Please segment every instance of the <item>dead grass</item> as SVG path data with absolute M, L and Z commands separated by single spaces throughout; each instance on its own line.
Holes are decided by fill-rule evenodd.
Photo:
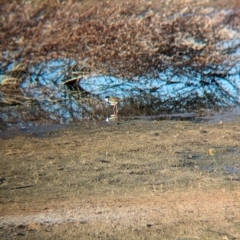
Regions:
M 239 238 L 239 172 L 230 179 L 223 169 L 224 179 L 216 168 L 214 161 L 208 154 L 208 148 L 215 148 L 218 155 L 217 161 L 220 166 L 235 165 L 239 162 L 238 156 L 239 150 L 239 137 L 240 127 L 238 122 L 222 124 L 216 124 L 167 121 L 156 122 L 132 121 L 124 121 L 120 124 L 104 126 L 102 122 L 95 125 L 88 123 L 67 127 L 56 132 L 48 132 L 36 134 L 27 134 L 1 140 L 0 149 L 1 154 L 0 175 L 5 177 L 6 181 L 1 185 L 0 208 L 3 224 L 1 228 L 4 237 L 23 232 L 26 239 L 30 239 L 34 236 L 41 236 L 46 239 L 52 239 L 61 235 L 63 239 L 69 238 L 74 239 L 82 238 L 87 239 L 101 238 L 106 239 L 140 239 L 146 238 L 151 239 L 176 239 L 206 239 Z M 234 188 L 229 188 L 229 180 Z M 15 223 L 11 227 L 10 222 Z
M 238 12 L 233 11 L 226 14 L 215 14 L 213 19 L 203 14 L 202 6 L 206 5 L 206 1 L 182 1 L 173 0 L 169 1 L 156 1 L 134 0 L 126 2 L 112 1 L 53 1 L 42 1 L 37 3 L 30 1 L 23 1 L 16 3 L 2 2 L 1 19 L 3 23 L 0 36 L 1 41 L 0 48 L 6 54 L 0 57 L 6 68 L 12 61 L 20 59 L 29 66 L 33 64 L 37 64 L 55 59 L 70 59 L 75 60 L 79 68 L 83 65 L 83 61 L 87 59 L 85 66 L 89 69 L 91 74 L 106 75 L 131 79 L 137 76 L 145 76 L 149 78 L 161 78 L 158 74 L 169 71 L 169 65 L 173 67 L 178 77 L 186 76 L 190 79 L 193 77 L 192 72 L 198 74 L 203 68 L 212 70 L 211 65 L 221 65 L 227 71 L 231 62 L 233 66 L 233 55 L 231 59 L 224 49 L 217 48 L 218 44 L 233 38 L 227 33 L 230 28 L 235 32 L 239 29 Z M 219 0 L 222 8 L 235 9 L 239 1 L 227 1 Z M 231 51 L 237 51 L 238 46 L 231 46 Z M 183 71 L 184 66 L 188 66 L 189 71 Z M 218 5 L 209 3 L 209 7 Z M 224 64 L 229 60 L 229 65 Z

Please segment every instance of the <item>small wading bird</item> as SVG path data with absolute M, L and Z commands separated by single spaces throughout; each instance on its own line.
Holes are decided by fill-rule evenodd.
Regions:
M 113 111 L 114 115 L 117 115 L 118 109 L 118 104 L 121 100 L 120 98 L 116 97 L 112 97 L 106 96 L 105 99 L 105 101 L 111 105 L 112 107 L 113 105 Z

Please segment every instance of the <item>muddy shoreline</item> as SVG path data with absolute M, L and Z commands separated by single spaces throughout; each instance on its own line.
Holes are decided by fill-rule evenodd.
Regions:
M 240 239 L 240 207 L 239 203 L 240 193 L 240 168 L 239 164 L 240 148 L 240 117 L 236 114 L 226 122 L 221 114 L 212 121 L 193 121 L 130 119 L 119 118 L 116 122 L 108 123 L 104 121 L 94 122 L 83 122 L 79 124 L 47 126 L 5 131 L 1 131 L 0 146 L 1 159 L 0 166 L 0 176 L 2 180 L 0 186 L 0 239 L 100 239 L 224 239 Z M 209 149 L 214 149 L 214 155 L 208 156 Z

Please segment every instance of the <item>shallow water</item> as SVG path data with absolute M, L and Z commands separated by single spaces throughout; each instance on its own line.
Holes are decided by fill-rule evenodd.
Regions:
M 111 116 L 110 116 L 105 119 L 100 120 L 96 121 L 88 121 L 88 125 L 98 125 L 100 126 L 113 123 L 126 123 L 134 121 L 160 121 L 167 120 L 180 121 L 203 122 L 207 122 L 212 124 L 217 123 L 221 123 L 235 121 L 239 120 L 240 114 L 240 107 L 236 107 L 231 109 L 226 110 L 214 111 L 208 110 L 201 113 L 183 113 L 167 114 L 163 114 L 147 116 L 119 116 L 113 121 L 108 121 Z M 51 123 L 51 122 L 43 124 L 37 122 L 31 121 L 26 122 L 10 123 L 4 127 L 0 131 L 0 137 L 9 137 L 20 134 L 28 133 L 39 135 L 43 135 L 49 132 L 56 131 L 63 128 L 67 126 L 73 126 L 77 124 L 73 123 L 67 124 Z M 80 124 L 87 121 L 79 121 L 78 124 Z
M 41 136 L 48 136 L 52 133 L 59 130 L 66 128 L 66 125 L 62 124 L 49 124 L 45 125 L 41 125 L 17 127 L 16 126 L 14 127 L 7 128 L 1 131 L 0 132 L 0 138 L 10 138 L 21 135 L 31 135 L 40 137 Z
M 120 120 L 129 121 L 136 120 L 157 121 L 168 120 L 183 121 L 202 122 L 217 123 L 221 123 L 235 121 L 240 117 L 240 107 L 236 107 L 226 110 L 221 110 L 217 111 L 211 110 L 207 110 L 202 112 L 198 112 L 194 113 L 195 112 L 184 113 L 164 114 L 155 115 L 147 116 L 135 116 L 123 117 L 119 116 L 118 119 Z

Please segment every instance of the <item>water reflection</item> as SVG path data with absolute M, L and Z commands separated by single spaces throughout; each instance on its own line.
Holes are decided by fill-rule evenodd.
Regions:
M 0 121 L 7 126 L 17 124 L 21 126 L 25 124 L 31 124 L 45 120 L 57 123 L 69 123 L 79 121 L 83 119 L 106 119 L 113 121 L 114 117 L 108 117 L 107 107 L 104 102 L 104 99 L 107 95 L 119 97 L 123 99 L 121 110 L 122 115 L 147 115 L 158 114 L 162 112 L 184 112 L 203 107 L 225 106 L 227 101 L 231 102 L 233 97 L 238 103 L 240 85 L 239 77 L 236 78 L 238 72 L 233 73 L 235 83 L 231 84 L 223 80 L 218 82 L 221 90 L 225 89 L 232 97 L 228 99 L 227 93 L 224 100 L 220 101 L 221 96 L 218 92 L 210 94 L 206 93 L 206 89 L 201 87 L 201 81 L 192 80 L 192 83 L 187 77 L 180 80 L 176 78 L 172 77 L 173 72 L 169 71 L 158 78 L 137 78 L 129 80 L 93 73 L 84 65 L 79 66 L 72 60 L 53 60 L 46 63 L 42 63 L 29 68 L 25 65 L 10 66 L 8 71 L 0 75 L 0 102 L 1 112 Z
M 114 115 L 109 115 L 111 116 L 106 118 L 106 122 L 110 122 L 109 123 L 118 121 L 118 119 L 119 119 L 117 115 L 113 114 Z

